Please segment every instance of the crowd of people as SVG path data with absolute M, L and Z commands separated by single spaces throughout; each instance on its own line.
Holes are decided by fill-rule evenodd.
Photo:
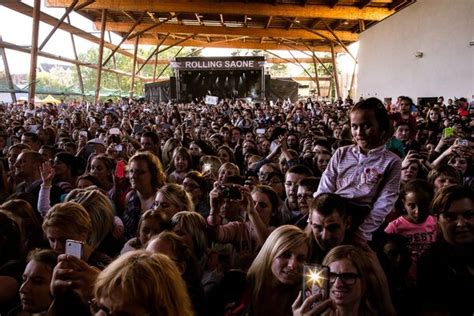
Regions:
M 0 107 L 0 226 L 0 315 L 227 315 L 474 315 L 474 268 L 474 105 L 463 98 L 416 106 L 409 97 L 401 96 L 391 105 L 374 98 L 337 100 L 333 103 L 310 100 L 250 103 L 240 100 L 223 100 L 215 106 L 203 102 L 158 104 L 124 100 L 109 100 L 95 104 L 72 101 L 58 105 L 6 104 Z M 327 288 L 319 293 L 303 293 L 303 265 L 316 264 L 328 268 Z

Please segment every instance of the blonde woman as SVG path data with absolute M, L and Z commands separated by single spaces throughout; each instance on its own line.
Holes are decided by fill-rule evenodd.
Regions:
M 181 185 L 171 183 L 167 184 L 158 190 L 153 205 L 153 209 L 163 212 L 170 220 L 176 213 L 183 211 L 194 211 L 194 205 L 191 197 L 189 193 L 187 193 Z
M 101 191 L 95 187 L 89 187 L 85 189 L 74 189 L 67 195 L 65 201 L 72 201 L 81 204 L 88 212 L 91 218 L 93 228 L 90 238 L 91 246 L 112 256 L 117 255 L 120 250 L 122 243 L 111 235 L 115 227 L 115 221 L 112 204 L 109 198 Z M 121 224 L 122 231 L 123 233 L 123 224 Z
M 263 315 L 282 316 L 291 315 L 292 311 L 292 304 L 301 288 L 303 266 L 310 254 L 310 241 L 306 234 L 300 229 L 295 226 L 289 225 L 284 225 L 274 230 L 267 239 L 262 248 L 253 262 L 247 273 L 247 286 L 243 294 L 234 306 L 239 306 L 233 310 L 227 311 L 229 315 Z M 230 285 L 232 289 L 235 286 Z
M 94 287 L 95 306 L 97 310 L 97 315 L 117 314 L 136 315 L 190 316 L 194 315 L 184 282 L 176 265 L 167 256 L 160 254 L 154 254 L 141 250 L 137 250 L 123 255 L 116 260 L 100 273 Z
M 83 255 L 82 259 L 90 265 L 100 268 L 104 268 L 111 261 L 110 257 L 95 251 L 91 239 L 93 228 L 91 217 L 84 207 L 80 204 L 75 202 L 66 202 L 57 204 L 50 209 L 44 218 L 42 226 L 43 230 L 51 248 L 61 253 L 65 253 L 65 240 L 70 239 L 83 242 Z

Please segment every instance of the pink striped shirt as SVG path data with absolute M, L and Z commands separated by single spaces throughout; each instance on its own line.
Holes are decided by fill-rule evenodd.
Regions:
M 314 196 L 324 193 L 334 193 L 348 199 L 357 204 L 365 204 L 372 207 L 371 211 L 359 228 L 363 235 L 367 240 L 371 240 L 372 234 L 383 222 L 387 214 L 390 213 L 398 197 L 400 188 L 401 166 L 401 161 L 399 157 L 390 151 L 381 146 L 369 151 L 366 155 L 361 153 L 357 145 L 348 145 L 340 148 L 336 150 L 323 174 L 317 191 Z

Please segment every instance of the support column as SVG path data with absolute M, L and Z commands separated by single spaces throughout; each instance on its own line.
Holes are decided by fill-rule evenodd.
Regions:
M 11 91 L 10 95 L 11 93 L 12 102 L 15 103 L 17 102 L 16 98 L 15 89 L 11 76 L 5 50 L 4 47 L 0 47 L 0 54 L 2 57 L 3 62 L 6 76 L 8 86 Z M 2 38 L 0 34 L 0 41 L 2 41 Z
M 101 32 L 99 49 L 98 62 L 95 93 L 95 102 L 98 103 L 100 95 L 100 87 L 101 81 L 102 65 L 103 53 L 104 43 L 104 39 L 106 23 L 106 10 L 104 9 L 102 10 L 101 19 Z
M 80 66 L 79 64 L 76 64 L 76 69 L 78 77 L 80 89 L 82 94 L 82 98 L 84 101 L 85 94 L 83 80 L 81 71 Z M 70 35 L 73 51 L 75 59 L 78 60 L 78 58 L 77 51 L 75 43 L 74 36 L 72 33 L 69 33 Z M 69 25 L 70 23 L 71 25 L 69 16 L 67 16 L 67 21 Z
M 333 67 L 334 78 L 334 82 L 336 90 L 336 98 L 340 97 L 341 95 L 340 90 L 338 77 L 337 72 L 336 61 L 336 57 L 335 52 L 334 45 L 335 44 L 331 43 L 331 51 Z
M 38 38 L 39 30 L 40 14 L 41 0 L 34 0 L 33 14 L 32 29 L 32 39 L 31 50 L 30 63 L 29 82 L 28 101 L 34 103 L 35 94 L 36 90 L 36 74 L 38 51 Z
M 130 89 L 130 93 L 129 97 L 132 98 L 133 98 L 134 93 L 135 75 L 136 65 L 137 61 L 137 57 L 139 41 L 140 36 L 137 36 L 135 40 L 134 56 L 133 60 L 132 71 L 131 85 Z
M 317 91 L 317 96 L 319 96 L 321 95 L 320 90 L 319 76 L 317 66 L 317 62 L 315 57 L 315 53 L 313 49 L 312 51 L 312 55 L 313 63 L 315 71 L 315 79 Z

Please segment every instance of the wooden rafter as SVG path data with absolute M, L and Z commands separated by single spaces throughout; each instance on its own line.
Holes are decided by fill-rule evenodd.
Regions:
M 64 21 L 65 19 L 74 8 L 78 2 L 78 0 L 74 0 L 71 4 L 65 11 L 65 12 L 61 18 L 59 19 L 57 23 L 50 32 L 45 38 L 42 43 L 39 47 L 39 50 L 42 50 L 46 44 L 53 35 L 55 32 Z
M 33 14 L 32 33 L 31 47 L 30 62 L 30 70 L 28 79 L 29 81 L 28 97 L 28 101 L 34 102 L 36 86 L 37 63 L 38 51 L 38 41 L 39 29 L 41 0 L 34 0 Z
M 145 11 L 158 12 L 198 12 L 202 14 L 222 14 L 241 15 L 264 16 L 274 15 L 275 16 L 296 16 L 300 18 L 314 18 L 318 17 L 332 19 L 350 19 L 357 20 L 359 19 L 379 21 L 394 13 L 392 10 L 380 7 L 367 7 L 362 10 L 356 7 L 350 6 L 337 6 L 332 8 L 325 5 L 308 5 L 304 6 L 298 5 L 274 5 L 263 3 L 247 2 L 249 3 L 235 2 L 226 2 L 225 5 L 216 5 L 216 3 L 211 1 L 188 2 L 176 1 L 147 1 L 125 0 L 97 0 L 88 6 L 88 9 L 103 9 L 116 8 L 122 10 L 136 11 L 141 12 Z M 72 0 L 45 0 L 47 6 L 54 7 L 66 7 L 70 4 Z
M 270 26 L 272 21 L 273 16 L 269 16 L 265 27 L 267 30 Z
M 185 34 L 224 35 L 244 36 L 267 37 L 281 37 L 299 39 L 299 38 L 309 40 L 322 39 L 326 37 L 332 37 L 332 33 L 326 30 L 316 30 L 312 33 L 300 28 L 294 28 L 287 31 L 275 28 L 257 28 L 209 26 L 195 26 L 164 23 L 155 27 L 153 32 L 166 33 Z M 116 22 L 109 22 L 107 25 L 107 30 L 115 32 L 127 32 L 134 23 Z M 353 42 L 358 40 L 358 35 L 354 33 L 346 31 L 334 31 L 341 40 L 346 41 Z M 142 23 L 136 27 L 136 31 L 143 31 L 154 24 L 148 23 Z M 99 22 L 94 23 L 98 29 L 99 26 Z
M 221 26 L 226 27 L 226 24 L 225 23 L 223 14 L 219 14 L 221 25 Z
M 99 48 L 98 57 L 98 67 L 96 79 L 95 96 L 95 101 L 97 102 L 99 101 L 100 91 L 101 82 L 102 68 L 104 41 L 105 29 L 107 17 L 107 10 L 103 8 L 101 16 L 101 32 Z
M 359 8 L 362 9 L 366 7 L 366 6 L 370 4 L 371 0 L 361 0 L 358 5 Z
M 145 29 L 138 31 L 137 33 L 133 34 L 128 37 L 128 40 L 132 39 L 135 37 L 140 36 L 163 24 L 172 19 L 176 16 L 172 14 L 166 18 L 145 28 Z
M 75 7 L 75 11 L 77 11 L 81 10 L 85 8 L 91 4 L 95 2 L 95 0 L 88 0 L 83 2 L 79 5 Z
M 98 69 L 98 65 L 80 61 L 81 60 L 73 59 L 45 52 L 38 52 L 38 56 L 41 56 L 49 59 L 56 60 L 93 69 Z M 17 51 L 29 54 L 31 53 L 31 49 L 11 43 L 2 41 L 0 41 L 0 47 Z M 116 73 L 120 75 L 131 77 L 131 73 L 129 73 L 119 70 L 106 67 L 102 67 L 102 71 L 110 72 L 112 73 Z M 141 79 L 146 79 L 143 77 L 139 76 L 137 77 Z
M 62 23 L 59 27 L 61 30 L 72 33 L 78 37 L 79 37 L 84 39 L 99 45 L 100 39 L 93 35 L 79 28 L 75 27 L 68 23 Z M 0 4 L 10 9 L 30 17 L 33 17 L 33 8 L 30 6 L 18 1 L 13 2 L 3 2 Z M 41 22 L 45 23 L 52 26 L 56 25 L 59 20 L 54 17 L 43 12 L 40 12 L 40 18 Z M 125 56 L 132 58 L 133 54 L 123 49 L 118 49 L 118 52 Z M 113 44 L 105 41 L 104 46 L 112 50 L 117 46 Z
M 141 17 L 134 23 L 125 36 L 123 36 L 121 42 L 113 49 L 111 53 L 106 59 L 103 63 L 103 66 L 105 66 L 110 59 L 111 58 L 113 57 L 116 52 L 120 47 L 123 43 L 130 35 L 141 22 L 145 15 L 145 13 L 142 13 Z M 132 58 L 136 59 L 137 57 L 134 53 L 134 57 Z
M 8 86 L 11 91 L 14 91 L 15 89 L 12 79 L 7 58 L 4 47 L 0 47 L 0 54 L 3 61 L 5 73 L 7 81 Z M 16 103 L 16 96 L 14 92 L 11 92 L 11 97 L 13 102 Z M 2 41 L 2 38 L 0 34 L 0 41 Z
M 203 43 L 199 41 L 193 40 L 188 40 L 179 44 L 182 46 L 195 47 L 211 47 L 224 48 L 247 49 L 255 49 L 282 50 L 287 50 L 287 46 L 282 44 L 266 42 L 263 43 L 246 41 L 245 43 L 236 41 L 231 42 L 209 43 Z M 140 38 L 140 45 L 157 45 L 157 40 L 153 38 L 149 37 L 147 38 Z M 330 52 L 330 47 L 327 45 L 321 45 L 319 46 L 314 46 L 315 51 L 322 52 Z M 303 50 L 305 46 L 299 45 L 295 45 L 295 49 L 299 50 Z M 163 45 L 172 45 L 174 41 L 168 40 L 163 43 Z M 127 43 L 134 44 L 130 40 L 125 42 Z

